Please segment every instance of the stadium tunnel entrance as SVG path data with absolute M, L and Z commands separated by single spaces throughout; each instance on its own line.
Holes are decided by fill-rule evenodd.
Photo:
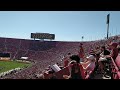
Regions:
M 11 57 L 10 53 L 0 53 L 0 60 L 10 60 L 10 55 Z

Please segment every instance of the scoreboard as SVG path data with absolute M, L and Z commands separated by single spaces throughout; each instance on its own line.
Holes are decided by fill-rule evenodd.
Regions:
M 55 34 L 43 33 L 31 33 L 31 38 L 38 39 L 55 39 Z

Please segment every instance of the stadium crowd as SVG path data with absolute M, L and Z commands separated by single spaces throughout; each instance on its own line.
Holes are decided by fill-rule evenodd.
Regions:
M 18 59 L 21 57 L 28 57 L 28 61 L 32 61 L 33 63 L 34 64 L 30 67 L 23 70 L 18 71 L 15 73 L 8 74 L 4 76 L 2 76 L 2 79 L 6 78 L 17 79 L 38 79 L 44 76 L 42 74 L 48 70 L 49 72 L 48 73 L 52 76 L 50 77 L 54 76 L 54 71 L 52 71 L 49 66 L 52 65 L 56 64 L 57 62 L 58 66 L 64 66 L 60 68 L 62 69 L 70 64 L 72 69 L 72 65 L 71 64 L 75 63 L 79 63 L 85 72 L 85 76 L 91 69 L 91 67 L 95 67 L 91 70 L 95 69 L 96 65 L 99 65 L 99 67 L 101 70 L 102 71 L 104 67 L 104 65 L 100 57 L 103 59 L 106 59 L 106 57 L 102 57 L 104 55 L 105 56 L 107 55 L 104 51 L 107 50 L 108 50 L 110 56 L 115 60 L 118 54 L 120 45 L 120 38 L 118 37 L 114 37 L 107 40 L 102 40 L 86 42 L 82 42 L 82 47 L 84 51 L 81 52 L 81 55 L 80 52 L 81 45 L 80 47 L 80 42 L 55 42 L 48 44 L 50 42 L 43 41 L 45 42 L 42 42 L 37 41 L 38 45 L 34 47 L 34 45 L 30 43 L 35 42 L 31 40 L 16 39 L 12 39 L 14 40 L 7 38 L 0 38 L 0 43 L 3 43 L 1 44 L 0 45 L 0 51 L 3 52 L 10 52 L 11 54 L 11 59 Z M 69 60 L 65 59 L 66 55 L 67 57 L 68 55 L 73 56 L 71 55 L 75 55 L 79 56 L 80 60 L 80 62 L 77 62 L 76 60 L 69 58 Z M 64 74 L 64 78 L 71 78 L 71 76 L 67 75 L 65 76 Z M 100 50 L 102 49 L 100 48 L 104 48 L 106 50 Z M 41 47 L 38 47 L 40 44 Z M 42 43 L 42 45 L 41 46 L 40 43 Z M 83 78 L 82 74 L 81 77 L 82 78 Z M 44 46 L 45 43 L 45 48 Z M 47 69 L 45 68 L 48 67 Z M 51 71 L 49 71 L 50 69 Z

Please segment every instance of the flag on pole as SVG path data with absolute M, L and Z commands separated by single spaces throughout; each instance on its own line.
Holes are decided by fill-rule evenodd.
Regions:
M 108 14 L 107 17 L 107 24 L 109 24 L 109 20 L 110 14 Z

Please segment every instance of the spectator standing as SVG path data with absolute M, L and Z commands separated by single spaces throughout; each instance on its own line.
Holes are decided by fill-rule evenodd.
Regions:
M 83 61 L 84 57 L 84 53 L 83 44 L 81 43 L 79 47 L 79 52 L 78 52 L 80 60 L 80 62 L 83 62 L 84 60 Z
M 117 45 L 119 44 L 115 43 L 111 42 L 113 43 L 109 43 L 111 44 L 109 45 L 111 49 L 111 57 L 115 60 L 118 55 L 118 50 Z
M 68 53 L 67 56 L 65 56 L 63 60 L 64 60 L 64 67 L 68 66 L 68 65 L 70 61 L 70 59 L 71 53 Z

